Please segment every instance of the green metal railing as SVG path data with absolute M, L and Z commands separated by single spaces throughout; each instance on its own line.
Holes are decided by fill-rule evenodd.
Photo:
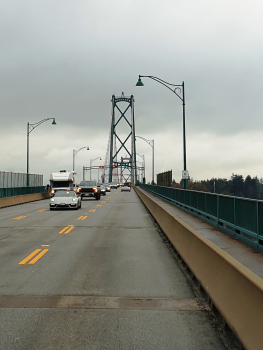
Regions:
M 0 188 L 0 198 L 4 198 L 9 197 L 23 195 L 40 193 L 44 193 L 45 191 L 45 186 L 36 186 L 32 187 L 20 187 L 4 188 Z
M 193 191 L 159 186 L 142 184 L 139 184 L 140 187 L 174 204 L 184 210 L 194 215 L 199 217 L 234 237 L 263 252 L 263 201 L 216 194 L 212 193 Z

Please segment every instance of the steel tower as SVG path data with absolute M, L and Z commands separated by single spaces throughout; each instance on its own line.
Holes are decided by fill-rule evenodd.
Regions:
M 111 121 L 110 144 L 109 182 L 113 182 L 116 175 L 117 177 L 116 181 L 121 176 L 126 181 L 130 181 L 133 183 L 137 183 L 136 158 L 135 130 L 134 113 L 134 96 L 126 97 L 123 92 L 121 97 L 112 96 L 112 117 Z

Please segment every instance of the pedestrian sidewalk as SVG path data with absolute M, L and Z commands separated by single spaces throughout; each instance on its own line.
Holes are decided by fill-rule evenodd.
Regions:
M 164 208 L 194 229 L 217 246 L 235 259 L 247 268 L 258 276 L 263 279 L 263 254 L 260 252 L 231 236 L 219 230 L 201 219 L 194 216 L 156 196 L 147 191 L 140 189 L 150 197 L 154 199 L 158 204 Z

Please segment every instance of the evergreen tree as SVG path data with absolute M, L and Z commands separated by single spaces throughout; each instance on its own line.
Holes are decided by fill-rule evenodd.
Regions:
M 231 188 L 231 192 L 234 196 L 241 197 L 244 195 L 244 180 L 242 175 L 232 174 L 231 178 L 232 184 Z
M 248 175 L 245 180 L 244 187 L 244 197 L 248 198 L 252 198 L 252 179 L 250 175 Z
M 259 199 L 260 186 L 259 181 L 257 177 L 254 177 L 252 180 L 252 190 L 251 197 L 249 198 L 255 199 Z

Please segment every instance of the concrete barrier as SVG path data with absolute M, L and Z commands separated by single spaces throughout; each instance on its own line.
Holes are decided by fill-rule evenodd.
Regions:
M 263 350 L 263 280 L 249 270 L 214 244 L 167 210 L 161 207 L 155 200 L 151 198 L 142 190 L 136 187 L 136 192 L 160 226 L 178 252 L 187 264 L 231 329 L 241 342 L 245 349 L 250 350 Z
M 50 198 L 50 193 L 40 193 L 36 194 L 32 194 L 15 196 L 12 197 L 0 198 L 0 208 L 21 204 L 29 202 L 36 201 L 44 199 Z

